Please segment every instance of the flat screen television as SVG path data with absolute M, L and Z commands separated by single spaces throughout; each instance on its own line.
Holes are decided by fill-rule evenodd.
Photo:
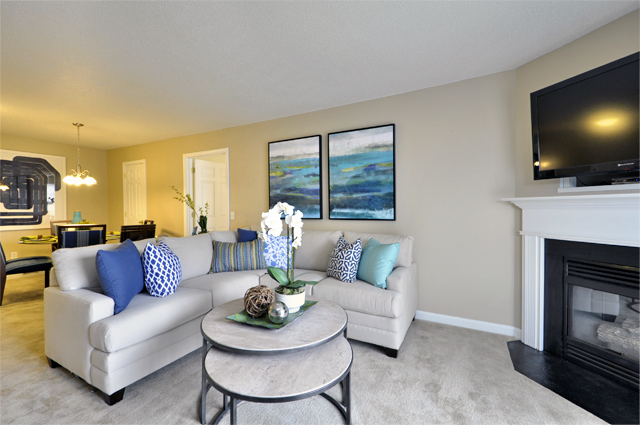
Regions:
M 631 55 L 532 93 L 531 104 L 534 180 L 568 177 L 576 177 L 578 186 L 613 184 L 637 181 L 640 173 L 639 94 L 639 53 Z

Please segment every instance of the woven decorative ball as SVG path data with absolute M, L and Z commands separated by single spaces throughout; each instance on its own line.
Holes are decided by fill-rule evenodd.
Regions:
M 264 285 L 260 285 L 248 289 L 244 297 L 244 304 L 246 313 L 252 317 L 257 318 L 266 315 L 269 309 L 269 307 L 275 300 L 275 292 L 270 288 Z

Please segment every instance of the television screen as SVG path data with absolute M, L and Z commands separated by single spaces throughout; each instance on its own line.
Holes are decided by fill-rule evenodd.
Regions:
M 534 178 L 538 179 L 637 171 L 640 154 L 640 143 L 639 76 L 638 53 L 559 83 L 531 94 L 533 142 L 534 152 Z

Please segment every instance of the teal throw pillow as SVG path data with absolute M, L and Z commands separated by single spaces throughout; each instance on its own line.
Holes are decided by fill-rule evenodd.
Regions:
M 212 273 L 236 271 L 262 269 L 266 268 L 263 252 L 264 248 L 262 239 L 257 239 L 249 242 L 227 243 L 223 242 L 213 241 L 213 254 Z
M 362 252 L 357 274 L 357 278 L 380 288 L 386 289 L 387 285 L 386 279 L 392 271 L 400 250 L 400 243 L 388 244 L 382 244 L 372 238 L 367 243 Z

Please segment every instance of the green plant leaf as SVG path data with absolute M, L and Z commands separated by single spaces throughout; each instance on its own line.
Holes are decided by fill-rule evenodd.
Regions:
M 271 277 L 283 286 L 288 287 L 290 283 L 289 279 L 286 272 L 283 270 L 279 268 L 275 267 L 269 267 L 268 266 L 267 271 L 270 277 Z
M 306 285 L 313 285 L 319 282 L 314 281 L 309 281 L 297 280 L 287 285 L 287 287 L 292 288 L 298 288 L 302 287 Z

